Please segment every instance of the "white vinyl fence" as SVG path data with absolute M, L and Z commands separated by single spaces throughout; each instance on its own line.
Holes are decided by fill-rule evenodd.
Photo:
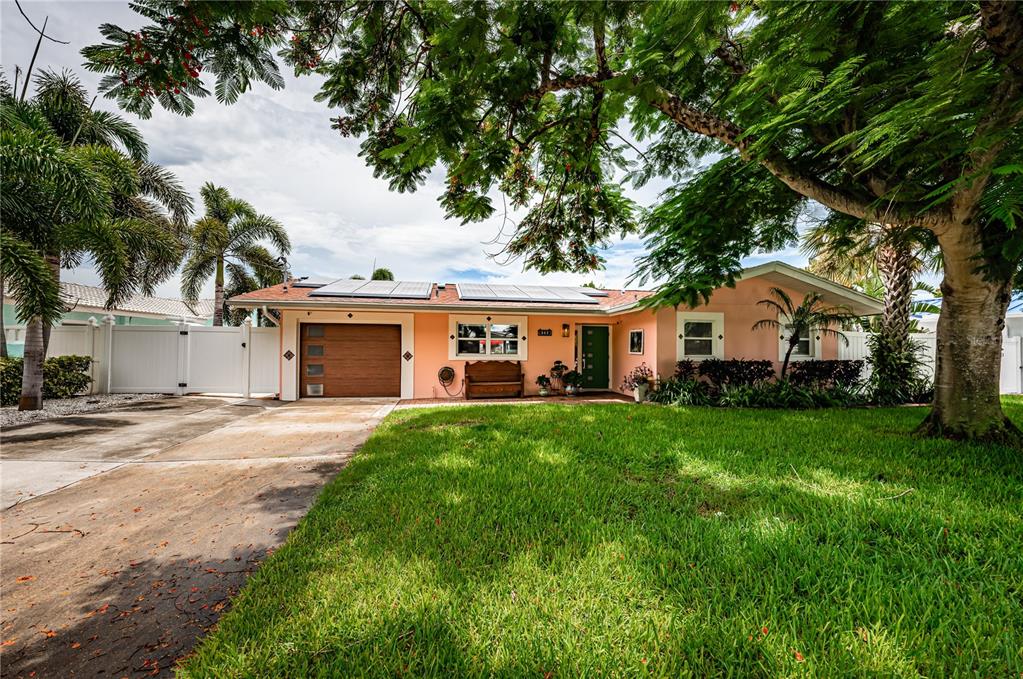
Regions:
M 278 328 L 251 327 L 250 321 L 239 327 L 212 327 L 181 324 L 166 326 L 117 326 L 110 317 L 101 324 L 93 321 L 85 325 L 61 325 L 52 328 L 47 356 L 81 355 L 93 357 L 93 393 L 157 393 L 178 394 L 201 393 L 234 394 L 245 396 L 275 394 L 278 390 Z M 8 339 L 15 339 L 22 328 L 7 328 Z
M 1014 337 L 1003 337 L 1003 353 L 1001 367 L 1000 392 L 1004 394 L 1023 394 L 1023 338 Z M 871 333 L 861 332 L 843 332 L 848 340 L 848 345 L 839 340 L 839 359 L 851 360 L 860 359 L 866 361 L 869 356 L 867 340 Z M 933 376 L 936 350 L 936 335 L 929 333 L 914 333 L 910 336 L 920 349 L 923 361 L 927 368 L 929 375 Z M 870 364 L 866 363 L 864 369 L 864 376 L 870 375 Z

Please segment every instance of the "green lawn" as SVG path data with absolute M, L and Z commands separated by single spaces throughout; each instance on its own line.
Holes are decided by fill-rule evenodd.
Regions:
M 597 404 L 574 406 L 482 406 L 399 411 L 390 416 L 351 463 L 327 488 L 286 544 L 255 574 L 218 627 L 184 666 L 185 676 L 490 676 L 523 677 L 732 675 L 1019 676 L 1023 667 L 1023 457 L 1019 452 L 914 438 L 909 434 L 926 412 L 918 408 L 785 412 Z M 1006 400 L 1010 416 L 1023 423 L 1023 400 Z

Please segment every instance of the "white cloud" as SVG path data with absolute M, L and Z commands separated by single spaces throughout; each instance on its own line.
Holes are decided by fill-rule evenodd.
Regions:
M 208 180 L 223 186 L 284 223 L 293 240 L 292 269 L 297 274 L 333 276 L 367 273 L 374 262 L 392 269 L 397 277 L 409 280 L 471 279 L 563 282 L 576 284 L 593 280 L 614 287 L 623 286 L 631 271 L 638 241 L 634 237 L 612 246 L 605 254 L 607 270 L 590 275 L 558 274 L 544 277 L 522 270 L 519 261 L 503 265 L 487 255 L 500 247 L 485 244 L 499 234 L 502 216 L 467 226 L 445 220 L 436 199 L 441 178 L 434 175 L 420 191 L 410 194 L 389 192 L 386 181 L 375 179 L 358 154 L 358 140 L 343 138 L 329 128 L 330 110 L 312 99 L 319 86 L 314 78 L 297 79 L 287 76 L 287 89 L 278 93 L 260 85 L 232 106 L 218 105 L 212 97 L 198 102 L 195 115 L 185 119 L 156 108 L 150 121 L 133 119 L 149 144 L 151 158 L 174 171 L 196 198 L 199 187 Z M 141 24 L 125 3 L 33 2 L 22 5 L 38 26 L 49 16 L 48 33 L 71 44 L 43 43 L 35 68 L 72 68 L 94 92 L 100 77 L 81 68 L 80 48 L 101 40 L 97 27 L 105 21 L 133 27 Z M 0 3 L 3 69 L 12 81 L 14 64 L 26 66 L 37 38 L 10 1 Z M 68 280 L 95 284 L 96 275 L 88 266 L 64 274 Z M 657 184 L 631 194 L 642 205 L 656 199 Z M 179 290 L 176 278 L 161 286 L 160 295 L 176 296 Z M 116 111 L 112 101 L 100 98 L 96 107 Z

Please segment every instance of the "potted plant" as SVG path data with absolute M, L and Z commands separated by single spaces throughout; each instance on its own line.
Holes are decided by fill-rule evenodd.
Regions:
M 550 390 L 555 394 L 563 392 L 564 387 L 563 376 L 569 367 L 559 360 L 556 360 L 551 368 L 549 373 L 551 380 Z
M 562 381 L 565 386 L 565 393 L 568 395 L 575 395 L 578 393 L 582 383 L 582 377 L 581 373 L 575 370 L 568 370 L 562 376 Z
M 550 396 L 551 379 L 546 375 L 541 374 L 536 378 L 535 382 L 539 389 L 540 396 Z
M 654 373 L 644 362 L 627 374 L 623 383 L 622 388 L 633 392 L 635 400 L 638 404 L 644 401 L 650 386 L 654 379 Z

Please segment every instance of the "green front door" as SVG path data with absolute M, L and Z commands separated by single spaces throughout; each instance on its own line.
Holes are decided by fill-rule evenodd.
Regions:
M 583 377 L 581 387 L 589 389 L 606 389 L 610 388 L 609 377 L 609 328 L 605 326 L 582 326 L 580 371 Z

